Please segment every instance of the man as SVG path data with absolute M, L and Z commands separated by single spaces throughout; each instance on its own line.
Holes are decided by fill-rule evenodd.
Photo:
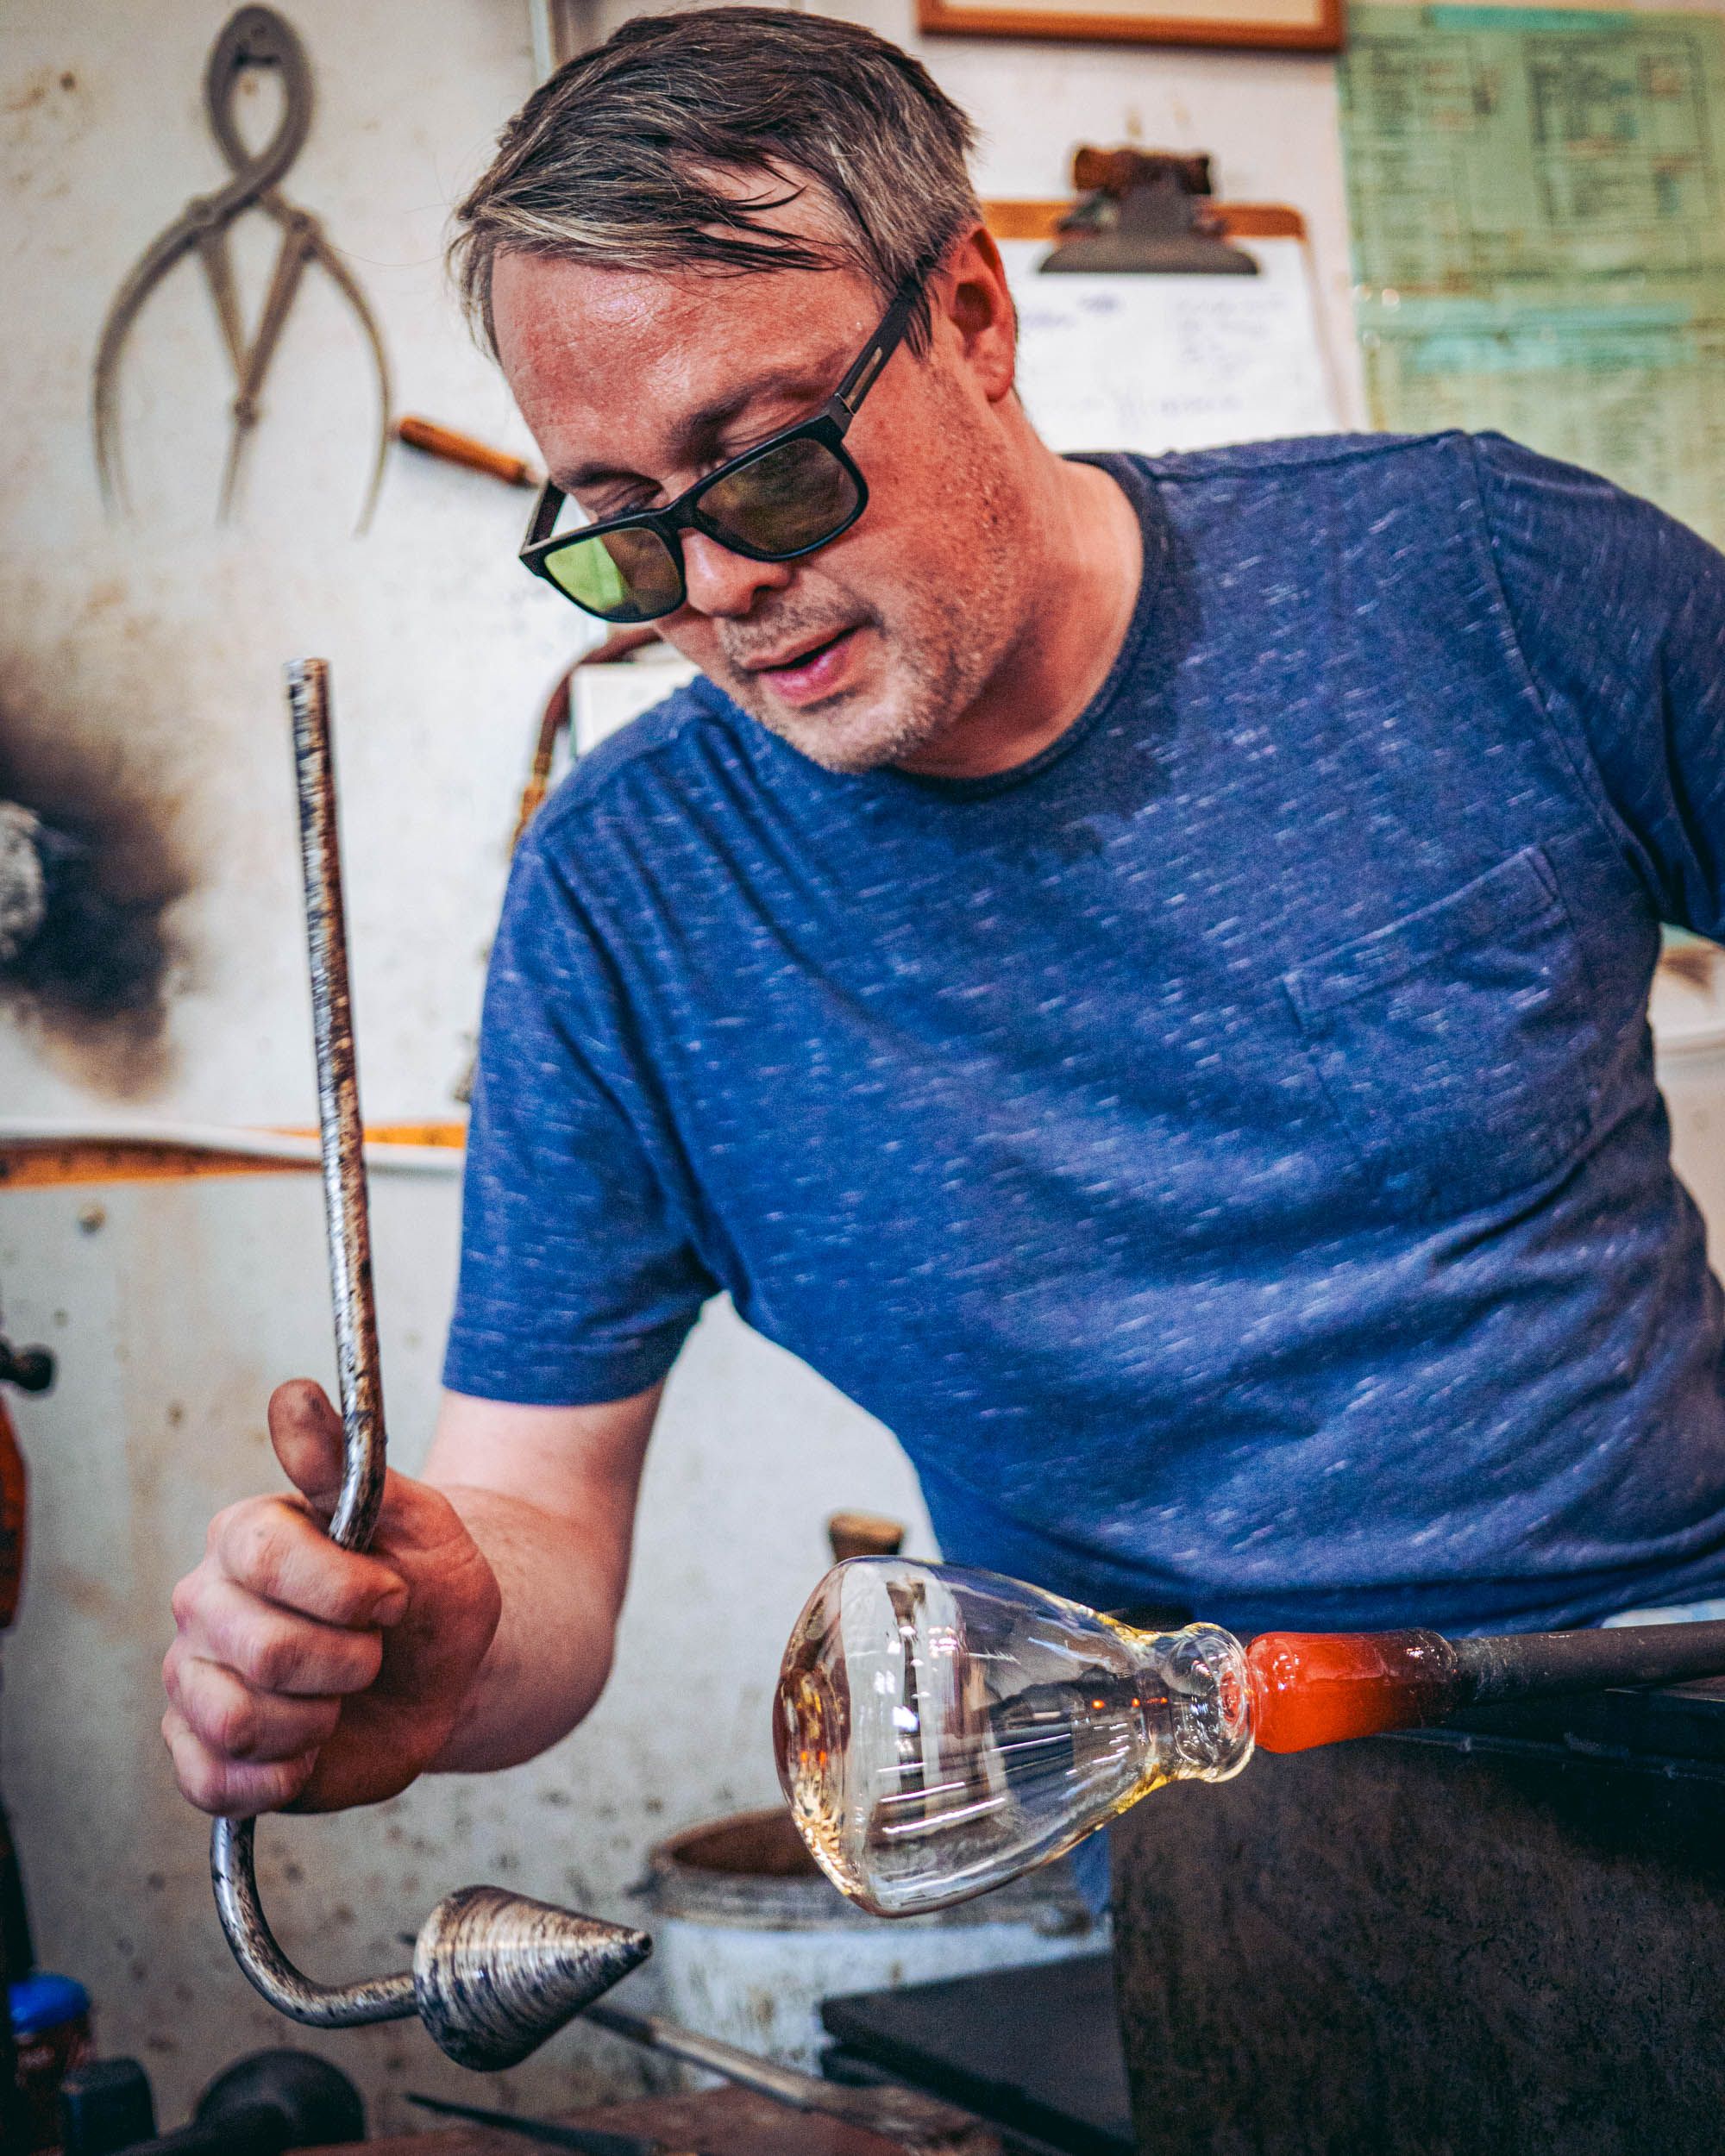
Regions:
M 1182 1604 L 1236 1626 L 1561 1626 L 1717 1589 L 1725 1574 L 1722 1307 L 1694 1209 L 1672 1177 L 1644 1011 L 1661 919 L 1725 926 L 1725 561 L 1653 508 L 1497 439 L 1328 439 L 1160 460 L 1054 457 L 1014 398 L 1013 309 L 964 170 L 969 125 L 908 57 L 850 25 L 746 8 L 635 22 L 535 95 L 462 210 L 461 275 L 554 477 L 529 563 L 606 620 L 652 618 L 705 676 L 589 758 L 527 835 L 511 880 L 486 1000 L 446 1406 L 423 1482 L 392 1476 L 373 1553 L 339 1553 L 317 1532 L 338 1475 L 336 1421 L 314 1388 L 283 1388 L 270 1426 L 298 1501 L 261 1497 L 224 1512 L 177 1599 L 166 1733 L 185 1794 L 219 1812 L 376 1800 L 430 1768 L 490 1768 L 533 1754 L 584 1714 L 605 1683 L 643 1455 L 663 1377 L 703 1300 L 716 1291 L 893 1426 L 919 1469 L 945 1551 L 1107 1603 Z

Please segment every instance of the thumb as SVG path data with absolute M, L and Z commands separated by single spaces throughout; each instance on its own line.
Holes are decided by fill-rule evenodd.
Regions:
M 277 1387 L 268 1403 L 267 1418 L 271 1441 L 280 1464 L 295 1488 L 304 1496 L 322 1522 L 327 1526 L 337 1502 L 343 1471 L 343 1429 L 341 1416 L 322 1388 L 310 1380 L 298 1378 Z

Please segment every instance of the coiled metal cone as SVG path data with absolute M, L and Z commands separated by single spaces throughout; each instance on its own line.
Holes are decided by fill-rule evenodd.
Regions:
M 516 2064 L 646 1959 L 652 1943 L 646 1934 L 487 1886 L 474 1886 L 453 1892 L 434 1908 L 419 1934 L 413 1964 L 414 2000 L 421 2021 L 444 2053 L 459 2065 L 477 2071 L 496 2071 Z

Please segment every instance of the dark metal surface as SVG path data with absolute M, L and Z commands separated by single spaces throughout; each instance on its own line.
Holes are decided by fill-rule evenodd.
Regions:
M 843 2046 L 842 2065 L 866 2064 L 979 2114 L 996 2127 L 1067 2156 L 1129 2156 L 1132 2147 L 1125 2068 L 1115 2015 L 1111 1957 L 1105 1952 L 825 2000 L 822 2024 Z
M 1123 2030 L 1140 2149 L 1161 2156 L 1716 2156 L 1725 2096 L 1725 1699 L 1716 1686 L 1471 1711 L 1467 1726 L 1264 1758 L 1223 1788 L 1176 1785 L 1151 1796 L 1113 1828 L 1116 1928 Z
M 104 323 L 93 371 L 92 420 L 97 469 L 104 496 L 121 504 L 126 498 L 118 438 L 117 375 L 129 335 L 153 289 L 183 258 L 195 251 L 204 269 L 235 381 L 231 435 L 222 486 L 222 515 L 230 508 L 246 442 L 260 417 L 262 390 L 304 268 L 315 263 L 330 279 L 358 317 L 375 365 L 380 405 L 378 445 L 360 520 L 363 530 L 374 507 L 391 433 L 391 380 L 380 329 L 361 290 L 313 215 L 286 202 L 278 185 L 302 149 L 310 129 L 313 99 L 310 60 L 291 23 L 267 6 L 246 6 L 228 21 L 212 49 L 205 76 L 205 115 L 233 177 L 212 194 L 194 198 L 141 255 L 116 294 Z M 229 226 L 249 209 L 266 214 L 282 232 L 277 259 L 256 333 L 247 340 L 228 241 Z M 277 70 L 282 86 L 282 114 L 275 133 L 255 155 L 248 149 L 236 122 L 234 98 L 243 71 L 265 66 Z
M 721 2087 L 680 2096 L 648 2097 L 566 2114 L 568 2123 L 655 2140 L 668 2152 L 704 2151 L 706 2156 L 908 2156 L 903 2144 L 834 2119 L 790 2111 L 740 2088 Z M 510 2146 L 487 2128 L 442 2127 L 433 2132 L 383 2138 L 354 2145 L 354 2156 L 505 2156 Z M 975 2156 L 1001 2156 L 998 2144 L 991 2140 Z
M 578 2152 L 578 2156 L 661 2156 L 665 2145 L 654 2137 L 571 2125 L 548 2119 L 509 2113 L 497 2109 L 451 2102 L 409 2090 L 405 2092 L 406 2102 L 431 2113 L 487 2128 L 495 2132 L 525 2139 L 543 2147 Z
M 113 2156 L 154 2136 L 156 2127 L 153 2091 L 145 2070 L 135 2058 L 122 2057 L 87 2061 L 72 2068 L 65 2077 L 60 2092 L 60 2124 L 63 2156 Z M 1 2137 L 0 2147 L 9 2146 Z
M 248 1980 L 278 2010 L 309 2026 L 346 2027 L 417 2015 L 444 2053 L 461 2065 L 488 2071 L 517 2063 L 645 1959 L 651 1947 L 646 1934 L 486 1886 L 463 1888 L 437 1904 L 418 1934 L 412 1971 L 336 1987 L 308 1979 L 281 1951 L 260 1904 L 254 1862 L 254 1821 L 218 1820 L 211 1833 L 210 1865 L 218 1912 L 232 1952 Z M 386 1453 L 355 1048 L 349 992 L 326 663 L 309 659 L 287 668 L 300 824 L 329 1247 L 344 1440 L 343 1478 L 328 1532 L 344 1549 L 367 1547 L 383 1498 Z

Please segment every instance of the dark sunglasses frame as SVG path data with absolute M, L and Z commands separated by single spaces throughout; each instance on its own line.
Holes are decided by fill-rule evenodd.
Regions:
M 649 613 L 633 615 L 629 621 L 661 619 L 686 605 L 687 593 L 681 533 L 693 530 L 745 558 L 772 563 L 799 559 L 835 541 L 861 517 L 869 499 L 866 479 L 843 442 L 865 398 L 906 334 L 922 286 L 919 277 L 902 284 L 868 342 L 819 414 L 775 433 L 713 470 L 662 508 L 631 511 L 553 536 L 553 527 L 568 496 L 549 480 L 539 496 L 519 557 L 523 564 L 582 611 L 614 624 L 618 618 L 581 605 L 549 572 L 549 559 L 564 548 L 627 530 L 649 530 L 659 538 L 675 566 L 678 591 L 674 603 Z M 810 439 L 828 449 L 850 476 L 857 493 L 855 505 L 838 523 L 820 536 L 788 552 L 756 548 L 703 516 L 699 504 L 709 490 L 792 442 Z

